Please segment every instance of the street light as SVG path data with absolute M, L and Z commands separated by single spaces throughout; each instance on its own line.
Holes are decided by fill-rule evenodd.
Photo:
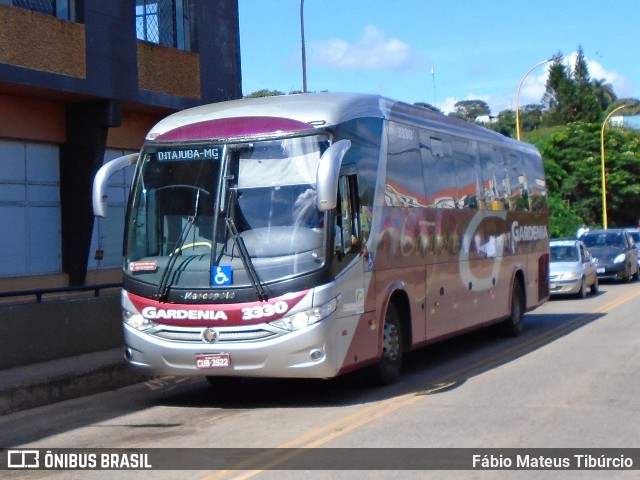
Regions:
M 520 90 L 525 79 L 534 69 L 546 63 L 554 61 L 562 57 L 559 54 L 548 59 L 539 62 L 534 65 L 524 74 L 519 83 L 516 94 L 515 101 L 516 122 L 516 126 L 517 140 L 520 140 L 520 131 L 519 108 L 519 96 Z
M 301 34 L 301 44 L 302 64 L 303 86 L 303 93 L 307 93 L 307 86 L 306 63 L 305 41 L 304 30 L 304 16 L 303 12 L 304 8 L 304 0 L 301 0 L 300 5 L 300 12 Z
M 601 131 L 601 158 L 602 180 L 602 193 L 603 215 L 603 228 L 607 229 L 608 226 L 607 217 L 606 190 L 605 165 L 605 154 L 604 137 L 605 127 L 609 120 L 612 115 L 619 110 L 624 109 L 630 105 L 625 104 L 614 109 L 609 113 L 602 124 Z

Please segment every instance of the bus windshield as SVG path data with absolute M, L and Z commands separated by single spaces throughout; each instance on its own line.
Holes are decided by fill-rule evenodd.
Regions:
M 147 283 L 182 288 L 206 288 L 214 286 L 242 286 L 273 281 L 314 271 L 324 265 L 326 245 L 325 214 L 318 211 L 316 189 L 316 172 L 321 155 L 330 142 L 326 135 L 309 136 L 231 144 L 147 145 L 142 151 L 133 184 L 125 250 L 125 273 Z

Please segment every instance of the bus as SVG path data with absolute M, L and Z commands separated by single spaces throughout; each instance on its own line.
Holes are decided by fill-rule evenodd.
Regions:
M 366 367 L 382 385 L 399 378 L 404 353 L 462 333 L 495 324 L 509 335 L 521 334 L 524 314 L 548 299 L 549 256 L 548 215 L 542 157 L 533 146 L 424 108 L 369 94 L 314 93 L 228 101 L 189 109 L 166 117 L 150 129 L 140 153 L 121 157 L 105 164 L 96 174 L 92 199 L 95 215 L 106 216 L 108 176 L 119 169 L 136 164 L 125 220 L 122 307 L 126 360 L 152 375 L 200 375 L 214 381 L 219 377 L 330 378 Z

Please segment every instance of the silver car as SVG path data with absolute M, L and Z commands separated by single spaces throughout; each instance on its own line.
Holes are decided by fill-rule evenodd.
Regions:
M 589 251 L 583 242 L 579 240 L 572 239 L 568 240 L 551 240 L 550 245 L 550 295 L 567 295 L 576 294 L 582 298 L 586 298 L 589 289 L 593 295 L 599 292 L 599 285 L 595 267 L 592 263 Z

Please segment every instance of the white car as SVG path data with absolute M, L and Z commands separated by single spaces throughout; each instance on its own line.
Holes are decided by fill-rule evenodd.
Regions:
M 551 240 L 550 245 L 550 295 L 569 295 L 576 294 L 582 298 L 586 298 L 589 289 L 593 295 L 599 292 L 599 285 L 595 267 L 591 261 L 591 254 L 583 242 L 575 239 L 568 240 Z

